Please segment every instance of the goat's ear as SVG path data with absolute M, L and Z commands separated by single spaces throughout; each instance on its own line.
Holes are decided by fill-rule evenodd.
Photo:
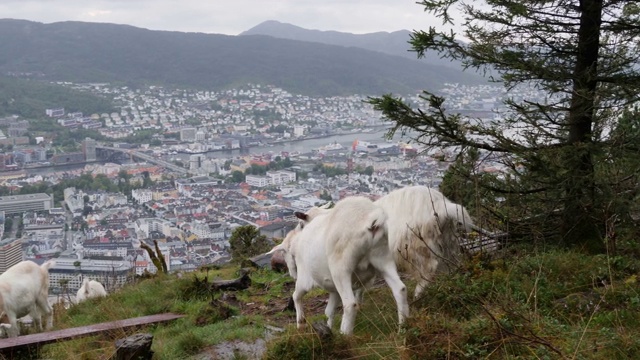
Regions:
M 308 220 L 308 215 L 305 213 L 299 212 L 295 212 L 294 214 L 297 218 L 301 220 L 306 221 Z

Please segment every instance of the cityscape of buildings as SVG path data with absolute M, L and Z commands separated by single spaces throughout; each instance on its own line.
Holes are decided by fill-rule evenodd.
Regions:
M 115 141 L 142 129 L 159 130 L 154 143 L 127 145 L 151 156 L 170 159 L 173 152 L 194 152 L 180 165 L 193 171 L 187 176 L 179 176 L 165 167 L 149 162 L 134 161 L 95 163 L 98 144 L 93 138 L 82 141 L 77 156 L 87 163 L 77 169 L 34 174 L 18 170 L 15 163 L 52 162 L 45 158 L 52 142 L 44 136 L 34 145 L 15 139 L 25 135 L 25 120 L 13 121 L 0 141 L 10 142 L 14 149 L 0 154 L 0 182 L 13 189 L 40 182 L 58 183 L 63 179 L 83 174 L 104 175 L 116 183 L 124 170 L 132 184 L 142 184 L 146 175 L 152 180 L 152 185 L 123 193 L 66 188 L 63 199 L 53 199 L 51 194 L 10 195 L 0 197 L 1 220 L 12 219 L 13 226 L 6 231 L 0 244 L 0 272 L 24 258 L 40 262 L 57 257 L 57 265 L 51 269 L 52 292 L 76 291 L 85 275 L 99 280 L 112 289 L 121 285 L 133 276 L 157 271 L 148 254 L 139 244 L 157 242 L 171 271 L 188 271 L 205 264 L 222 263 L 230 260 L 228 241 L 234 229 L 243 225 L 252 225 L 270 239 L 282 238 L 295 223 L 293 213 L 311 206 L 357 194 L 377 198 L 396 188 L 409 185 L 438 186 L 453 154 L 422 152 L 418 146 L 397 141 L 355 141 L 348 147 L 333 144 L 296 153 L 249 153 L 209 158 L 200 153 L 223 147 L 229 148 L 332 134 L 342 130 L 362 132 L 369 126 L 381 124 L 380 118 L 362 96 L 317 99 L 292 95 L 281 89 L 259 85 L 218 93 L 203 91 L 169 91 L 152 87 L 145 91 L 111 87 L 103 84 L 71 86 L 112 96 L 120 108 L 119 112 L 84 117 L 81 113 L 65 114 L 64 109 L 49 109 L 45 115 L 55 117 L 62 126 L 92 129 Z M 502 98 L 497 89 L 488 87 L 469 88 L 452 85 L 445 89 L 451 97 L 451 107 L 490 117 Z M 288 167 L 259 174 L 248 173 L 253 165 L 264 166 L 285 159 L 289 162 Z M 228 182 L 229 175 L 238 171 L 246 174 L 242 182 Z M 481 164 L 480 171 L 498 171 L 494 163 Z M 323 169 L 343 169 L 330 175 Z M 417 96 L 408 100 L 418 103 L 422 100 Z

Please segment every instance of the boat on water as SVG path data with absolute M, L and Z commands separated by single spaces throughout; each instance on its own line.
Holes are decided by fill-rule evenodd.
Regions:
M 340 150 L 344 149 L 344 146 L 339 143 L 337 141 L 321 147 L 317 149 L 319 153 L 320 152 L 325 152 L 335 150 Z

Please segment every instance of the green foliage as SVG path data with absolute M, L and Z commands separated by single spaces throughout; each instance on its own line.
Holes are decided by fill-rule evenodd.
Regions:
M 252 164 L 249 168 L 245 170 L 245 175 L 265 175 L 267 171 L 274 171 L 281 170 L 285 168 L 292 167 L 293 163 L 288 156 L 283 160 L 278 156 L 272 161 L 265 165 Z M 233 179 L 236 180 L 236 178 Z
M 198 353 L 206 344 L 204 340 L 199 336 L 192 331 L 188 331 L 179 335 L 177 341 L 177 352 L 181 353 L 185 355 L 192 355 Z
M 155 251 L 149 246 L 143 242 L 140 243 L 140 247 L 145 250 L 148 254 L 153 263 L 157 270 L 157 274 L 167 274 L 168 270 L 165 258 L 159 248 L 157 240 L 153 240 Z
M 142 185 L 133 185 L 129 184 L 128 179 L 124 179 L 124 181 L 120 181 L 116 184 L 103 174 L 99 174 L 94 177 L 89 173 L 84 173 L 78 177 L 69 179 L 63 179 L 58 183 L 54 185 L 46 182 L 42 182 L 25 185 L 20 189 L 19 194 L 24 194 L 43 193 L 52 194 L 57 201 L 63 200 L 63 192 L 65 188 L 72 187 L 85 190 L 100 190 L 114 192 L 120 192 L 125 194 L 130 193 L 130 190 L 141 187 L 148 187 L 153 181 L 149 178 L 148 173 L 144 177 L 144 181 Z M 9 194 L 8 187 L 0 186 L 0 194 Z M 89 201 L 87 196 L 85 202 Z
M 224 161 L 226 162 L 224 163 L 222 168 L 225 170 L 230 170 L 230 165 L 231 165 L 233 161 L 232 159 L 228 159 Z
M 500 176 L 467 178 L 483 189 L 480 198 L 489 197 L 489 204 L 482 204 L 495 219 L 522 234 L 534 234 L 548 238 L 552 235 L 567 245 L 602 253 L 609 246 L 606 234 L 611 216 L 628 217 L 627 211 L 633 200 L 620 183 L 635 177 L 637 167 L 626 167 L 628 158 L 620 154 L 637 152 L 637 132 L 629 131 L 630 137 L 621 136 L 622 131 L 611 137 L 609 131 L 630 120 L 631 128 L 637 127 L 638 116 L 624 119 L 625 112 L 637 112 L 635 105 L 640 99 L 639 69 L 635 67 L 636 39 L 640 34 L 640 17 L 623 2 L 606 3 L 596 0 L 586 0 L 577 5 L 561 2 L 549 2 L 545 11 L 540 11 L 538 2 L 495 1 L 483 7 L 467 6 L 460 8 L 465 19 L 463 32 L 470 42 L 460 42 L 453 32 L 441 32 L 432 27 L 425 31 L 414 31 L 410 43 L 420 57 L 429 51 L 436 51 L 445 58 L 462 61 L 465 66 L 485 70 L 505 86 L 504 107 L 500 120 L 475 119 L 447 110 L 444 97 L 427 90 L 421 96 L 423 110 L 392 95 L 371 99 L 371 103 L 395 124 L 388 135 L 398 131 L 416 133 L 415 140 L 431 148 L 477 149 L 481 155 L 478 161 L 490 161 L 503 167 Z M 457 1 L 426 1 L 421 3 L 427 11 L 451 22 L 449 9 Z M 464 161 L 456 164 L 460 174 L 464 174 Z M 637 192 L 637 180 L 633 189 L 630 193 Z M 522 90 L 514 96 L 512 90 Z
M 272 123 L 275 121 L 279 121 L 283 120 L 281 114 L 272 109 L 266 109 L 264 110 L 253 110 L 253 114 L 255 117 L 268 123 Z M 276 131 L 279 132 L 283 132 L 281 131 Z
M 251 164 L 251 166 L 245 170 L 245 174 L 248 175 L 265 175 L 267 171 L 267 166 L 260 165 L 256 164 Z
M 251 273 L 252 285 L 246 290 L 221 293 L 211 291 L 211 280 L 235 278 L 239 269 L 235 266 L 212 267 L 205 271 L 195 271 L 179 278 L 170 274 L 137 281 L 106 297 L 75 305 L 58 314 L 54 326 L 62 328 L 166 312 L 186 314 L 185 318 L 148 328 L 154 335 L 153 349 L 158 359 L 183 359 L 186 354 L 197 354 L 212 345 L 235 340 L 251 341 L 265 336 L 265 323 L 286 328 L 283 333 L 271 334 L 263 359 L 335 359 L 350 358 L 373 359 L 391 358 L 414 359 L 558 359 L 567 358 L 605 360 L 638 358 L 640 354 L 640 284 L 638 280 L 640 261 L 632 256 L 588 255 L 552 248 L 543 251 L 527 246 L 518 246 L 494 256 L 478 255 L 468 258 L 456 273 L 437 276 L 419 300 L 411 304 L 411 317 L 398 333 L 396 305 L 387 286 L 376 286 L 366 291 L 363 305 L 359 310 L 353 336 L 345 337 L 338 334 L 339 316 L 331 336 L 319 336 L 308 323 L 303 330 L 296 329 L 292 311 L 281 311 L 293 289 L 293 280 L 287 275 L 278 274 L 268 269 L 259 269 Z M 84 359 L 97 359 L 113 352 L 113 340 L 97 342 L 89 338 L 44 346 L 43 356 L 54 360 L 79 358 L 75 354 L 84 354 Z M 304 298 L 308 322 L 324 321 L 323 310 L 327 293 L 316 289 Z M 410 288 L 415 282 L 408 280 L 407 284 Z
M 234 183 L 240 183 L 245 181 L 245 175 L 242 171 L 236 170 L 231 173 L 231 181 Z
M 134 132 L 130 135 L 126 137 L 118 140 L 127 143 L 137 144 L 150 143 L 154 140 L 154 135 L 160 134 L 160 130 L 150 129 L 144 129 L 142 130 L 138 130 Z
M 230 251 L 233 261 L 239 262 L 245 259 L 265 252 L 269 250 L 271 246 L 266 236 L 260 234 L 259 230 L 255 226 L 249 225 L 241 226 L 234 229 L 229 240 L 230 246 Z
M 354 355 L 347 337 L 336 335 L 322 339 L 316 332 L 300 332 L 296 330 L 292 330 L 270 342 L 263 359 L 268 360 L 295 359 L 342 359 L 353 358 Z
M 67 88 L 63 86 L 50 84 L 42 81 L 30 80 L 24 80 L 0 76 L 0 112 L 0 116 L 11 115 L 15 114 L 30 119 L 37 119 L 45 117 L 45 109 L 64 107 L 66 112 L 82 112 L 88 115 L 95 113 L 111 112 L 115 110 L 110 99 L 104 98 Z
M 280 125 L 272 126 L 266 131 L 269 133 L 278 133 L 282 134 L 285 132 L 291 132 L 290 130 L 290 126 L 279 124 Z
M 74 149 L 73 151 L 79 151 L 81 148 L 81 142 L 88 137 L 100 141 L 109 140 L 105 136 L 101 135 L 98 131 L 86 129 L 73 129 L 63 128 L 58 125 L 53 125 L 59 129 L 55 130 L 50 130 L 55 132 L 53 139 L 53 145 L 66 149 Z M 31 127 L 37 129 L 43 121 L 32 122 Z M 73 150 L 66 150 L 71 151 Z
M 554 249 L 539 252 L 527 247 L 514 248 L 506 261 L 483 256 L 476 256 L 467 261 L 459 273 L 438 277 L 416 304 L 419 310 L 411 318 L 406 330 L 407 340 L 406 355 L 411 359 L 431 358 L 438 359 L 487 358 L 562 358 L 576 355 L 594 359 L 634 358 L 640 355 L 640 341 L 626 336 L 638 329 L 637 315 L 639 287 L 636 278 L 640 263 L 631 257 L 596 255 L 592 256 Z
M 227 266 L 222 268 L 210 270 L 206 272 L 195 271 L 182 278 L 171 275 L 162 275 L 137 281 L 109 294 L 108 297 L 95 299 L 72 306 L 67 310 L 61 309 L 56 313 L 55 328 L 59 329 L 167 312 L 184 314 L 185 318 L 158 325 L 150 326 L 144 330 L 154 334 L 153 349 L 155 353 L 154 358 L 172 360 L 184 359 L 185 354 L 196 354 L 206 347 L 228 341 L 253 341 L 264 335 L 263 319 L 258 315 L 242 314 L 225 302 L 218 299 L 222 294 L 209 292 L 208 296 L 189 296 L 182 291 L 194 287 L 211 289 L 211 279 L 231 278 L 235 276 L 238 268 Z M 95 342 L 91 337 L 48 345 L 43 350 L 44 357 L 56 360 L 69 359 L 102 359 L 113 355 L 115 339 L 125 337 L 123 330 L 104 335 L 106 340 Z M 256 280 L 251 288 L 233 293 L 247 302 L 262 301 L 267 302 L 269 297 L 282 296 L 283 284 L 291 280 L 268 270 L 260 270 L 255 273 Z M 269 293 L 265 297 L 265 291 L 268 287 Z M 132 332 L 141 330 L 132 328 Z
M 322 173 L 328 177 L 333 177 L 341 175 L 347 174 L 347 170 L 343 168 L 335 166 L 327 166 L 320 164 L 316 164 L 313 169 L 313 171 L 318 171 Z

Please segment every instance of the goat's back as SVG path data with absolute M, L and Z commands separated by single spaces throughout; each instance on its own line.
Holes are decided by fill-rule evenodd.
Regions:
M 389 251 L 386 233 L 386 213 L 369 199 L 362 197 L 348 197 L 337 203 L 333 210 L 317 217 L 296 234 L 291 240 L 291 253 L 295 260 L 298 271 L 298 276 L 310 276 L 315 283 L 330 291 L 334 290 L 330 280 L 332 271 L 339 267 L 355 267 L 365 272 L 369 271 L 365 258 L 374 251 Z M 368 278 L 374 274 L 367 274 Z
M 450 201 L 438 190 L 423 186 L 410 186 L 393 191 L 377 200 L 376 204 L 382 207 L 389 216 L 388 227 L 389 245 L 398 266 L 404 270 L 425 271 L 430 260 L 435 257 L 441 257 L 452 260 L 458 256 L 459 250 L 459 244 L 456 237 L 456 231 L 460 222 L 467 227 L 471 226 L 472 221 L 465 208 Z
M 355 254 L 356 257 L 369 250 L 375 248 L 382 243 L 387 247 L 387 213 L 379 206 L 375 205 L 370 199 L 364 197 L 355 196 L 346 198 L 336 204 L 334 209 L 318 219 L 322 218 L 323 226 L 327 240 L 327 251 L 339 254 L 346 250 L 353 251 L 360 254 Z
M 42 296 L 46 297 L 48 293 L 49 282 L 48 275 L 48 266 L 43 265 L 44 268 L 31 261 L 23 261 L 10 268 L 0 276 L 0 307 L 6 311 L 11 311 L 15 313 L 18 318 L 29 314 L 37 299 Z

